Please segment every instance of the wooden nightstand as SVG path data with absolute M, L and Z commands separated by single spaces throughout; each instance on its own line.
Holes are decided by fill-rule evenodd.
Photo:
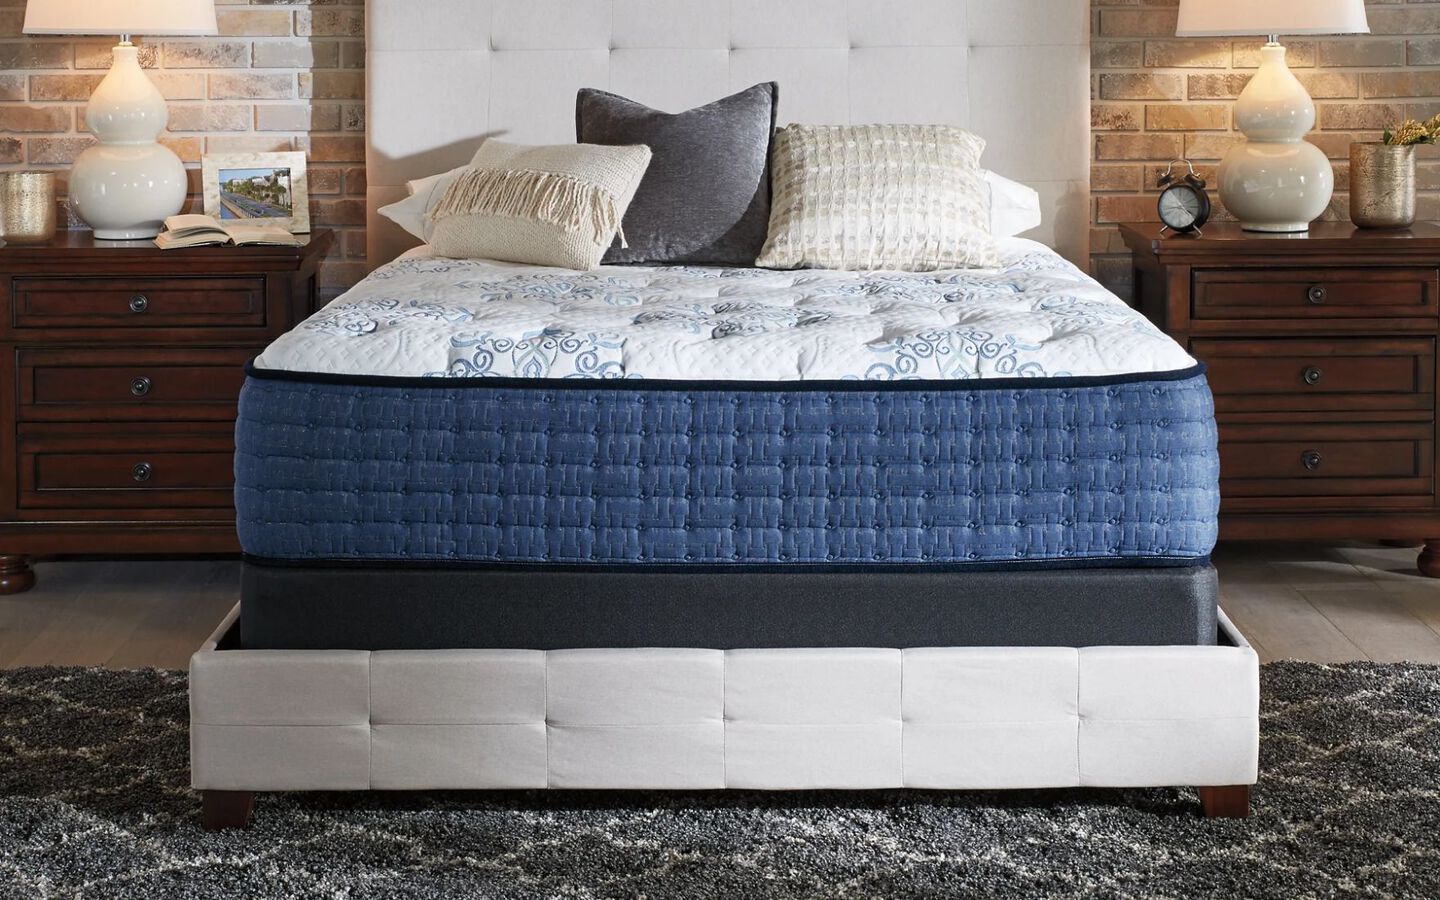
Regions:
M 1319 539 L 1364 538 L 1426 540 L 1417 562 L 1422 574 L 1440 578 L 1440 497 L 1436 477 L 1437 338 L 1440 334 L 1440 227 L 1428 224 L 1401 231 L 1358 230 L 1346 223 L 1316 223 L 1307 235 L 1266 235 L 1244 232 L 1234 225 L 1207 225 L 1203 237 L 1159 236 L 1159 225 L 1126 225 L 1120 230 L 1134 257 L 1137 305 L 1153 321 L 1208 365 L 1220 434 L 1222 539 Z
M 327 230 L 316 230 L 303 248 L 201 248 L 160 252 L 151 242 L 95 242 L 89 232 L 62 232 L 49 244 L 0 246 L 0 353 L 0 460 L 0 594 L 24 591 L 35 583 L 27 556 L 55 554 L 165 554 L 237 552 L 233 504 L 233 430 L 244 363 L 317 307 L 317 268 L 334 236 Z

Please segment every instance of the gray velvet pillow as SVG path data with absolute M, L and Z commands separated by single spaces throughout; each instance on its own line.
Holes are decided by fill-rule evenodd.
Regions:
M 577 138 L 580 143 L 650 146 L 652 161 L 623 219 L 623 233 L 629 247 L 612 246 L 602 261 L 611 264 L 675 263 L 752 266 L 767 237 L 770 201 L 769 156 L 775 121 L 779 86 L 772 82 L 759 85 L 704 106 L 677 114 L 664 113 L 617 95 L 594 89 L 582 89 L 577 96 Z

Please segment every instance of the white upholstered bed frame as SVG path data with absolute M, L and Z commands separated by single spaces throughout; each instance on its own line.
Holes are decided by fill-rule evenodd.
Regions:
M 1200 785 L 1208 813 L 1237 814 L 1256 775 L 1259 667 L 1254 653 L 1224 617 L 1217 647 L 1166 647 L 717 650 L 697 649 L 533 651 L 278 651 L 223 649 L 234 613 L 191 665 L 193 784 L 205 793 L 207 825 L 243 824 L 254 791 L 482 788 L 997 788 Z M 374 208 L 405 195 L 404 182 L 465 163 L 486 134 L 535 143 L 572 141 L 575 90 L 599 86 L 669 110 L 689 108 L 766 79 L 780 81 L 780 122 L 941 122 L 968 127 L 988 139 L 986 166 L 1039 189 L 1046 223 L 1033 235 L 1083 262 L 1088 222 L 1088 4 L 1080 0 L 424 0 L 368 0 L 370 261 L 377 266 L 410 246 L 404 235 L 374 214 Z

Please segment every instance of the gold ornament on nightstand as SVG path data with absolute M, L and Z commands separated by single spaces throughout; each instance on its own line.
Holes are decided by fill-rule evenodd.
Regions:
M 1435 143 L 1440 134 L 1440 115 L 1424 123 L 1413 120 L 1407 120 L 1385 131 L 1381 142 L 1350 144 L 1350 217 L 1355 226 L 1365 228 L 1405 228 L 1413 224 L 1416 216 L 1415 171 L 1415 145 Z
M 0 172 L 0 243 L 42 243 L 50 240 L 56 233 L 56 195 L 54 174 L 46 172 Z

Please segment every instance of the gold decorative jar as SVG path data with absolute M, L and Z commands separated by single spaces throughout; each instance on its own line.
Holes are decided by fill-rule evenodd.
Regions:
M 1416 217 L 1416 177 L 1414 145 L 1395 145 L 1376 142 L 1370 143 L 1357 143 L 1350 144 L 1350 212 L 1352 223 L 1361 228 L 1405 228 L 1413 224 Z
M 10 243 L 39 243 L 49 241 L 56 234 L 57 222 L 55 174 L 48 172 L 0 172 L 0 240 Z

